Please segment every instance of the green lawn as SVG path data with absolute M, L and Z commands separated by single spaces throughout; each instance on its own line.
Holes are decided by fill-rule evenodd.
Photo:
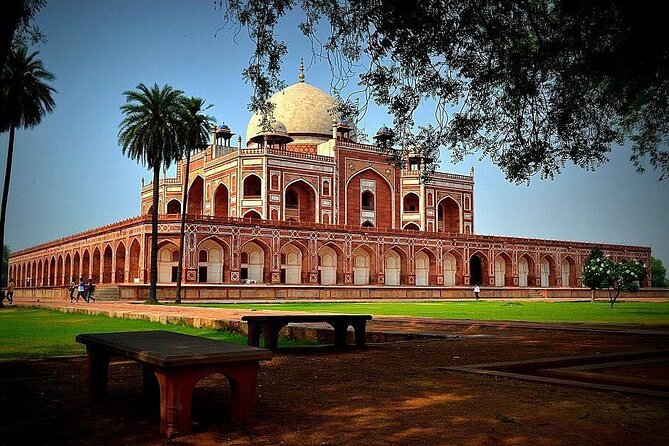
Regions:
M 563 322 L 610 324 L 669 325 L 669 303 L 619 302 L 611 310 L 608 302 L 543 302 L 491 301 L 468 301 L 466 302 L 390 302 L 368 303 L 300 303 L 264 304 L 249 304 L 245 303 L 218 305 L 210 304 L 205 306 L 213 307 L 258 310 L 301 311 L 364 314 L 371 314 L 377 316 L 406 316 L 459 319 L 542 322 L 554 323 Z
M 165 330 L 194 335 L 231 342 L 245 344 L 246 336 L 216 330 L 200 329 L 179 325 L 168 325 L 146 321 L 64 313 L 40 309 L 6 308 L 0 311 L 0 358 L 23 358 L 79 354 L 85 354 L 85 347 L 75 341 L 75 335 L 82 333 L 154 330 Z

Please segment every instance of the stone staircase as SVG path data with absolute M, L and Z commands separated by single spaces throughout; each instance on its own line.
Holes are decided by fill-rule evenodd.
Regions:
M 94 297 L 97 301 L 118 301 L 120 298 L 120 291 L 118 286 L 106 284 L 97 284 L 96 287 Z

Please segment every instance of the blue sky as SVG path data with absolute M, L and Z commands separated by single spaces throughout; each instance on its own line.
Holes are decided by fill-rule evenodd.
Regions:
M 223 12 L 214 10 L 212 1 L 51 0 L 37 16 L 37 22 L 49 41 L 36 47 L 46 67 L 56 75 L 56 110 L 34 130 L 17 132 L 5 239 L 13 251 L 138 215 L 140 202 L 139 191 L 142 177 L 151 178 L 150 171 L 123 156 L 117 142 L 118 126 L 122 118 L 119 109 L 124 100 L 123 91 L 135 88 L 139 82 L 169 84 L 214 105 L 209 111 L 220 122 L 225 121 L 237 135 L 244 134 L 250 114 L 246 106 L 252 90 L 240 76 L 253 51 L 244 29 L 239 32 L 224 23 Z M 442 153 L 442 171 L 466 174 L 475 166 L 475 231 L 480 234 L 518 236 L 652 246 L 653 254 L 669 266 L 669 237 L 666 232 L 669 220 L 669 182 L 657 183 L 657 172 L 636 173 L 628 160 L 630 150 L 618 147 L 611 155 L 611 161 L 593 173 L 569 166 L 553 180 L 533 179 L 530 185 L 511 185 L 491 162 L 473 157 L 453 166 L 448 153 Z M 299 58 L 305 58 L 306 81 L 327 91 L 330 85 L 330 71 L 326 63 L 312 63 L 310 45 L 295 26 L 300 14 L 294 13 L 279 33 L 290 49 L 283 63 L 284 81 L 289 85 L 297 81 Z M 371 108 L 362 124 L 370 134 L 392 121 L 380 110 Z M 0 152 L 3 176 L 8 134 L 0 135 Z M 429 123 L 430 115 L 426 113 L 417 120 L 422 124 Z

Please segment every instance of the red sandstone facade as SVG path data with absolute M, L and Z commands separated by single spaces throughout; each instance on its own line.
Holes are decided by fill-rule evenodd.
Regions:
M 325 93 L 301 81 L 276 95 L 276 122 L 270 132 L 259 129 L 253 118 L 249 124 L 247 146 L 230 147 L 232 134 L 226 126 L 212 129 L 212 145 L 191 158 L 184 258 L 184 282 L 209 284 L 252 283 L 327 285 L 398 285 L 454 287 L 478 283 L 493 287 L 579 287 L 582 263 L 594 245 L 616 260 L 635 258 L 650 266 L 651 248 L 645 247 L 476 235 L 474 227 L 474 175 L 436 173 L 431 184 L 421 184 L 418 175 L 419 159 L 409 158 L 406 169 L 395 168 L 375 146 L 353 142 L 350 128 L 324 115 L 331 106 Z M 141 216 L 13 253 L 10 258 L 9 274 L 18 287 L 64 286 L 81 276 L 102 284 L 147 283 L 149 277 L 150 221 L 152 184 L 141 185 Z M 159 226 L 159 283 L 176 282 L 180 215 L 186 165 L 182 162 L 177 165 L 177 177 L 160 179 Z

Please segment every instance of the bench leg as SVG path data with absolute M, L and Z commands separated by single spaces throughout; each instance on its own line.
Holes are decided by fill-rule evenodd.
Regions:
M 279 331 L 283 328 L 284 324 L 277 324 L 269 322 L 263 324 L 263 333 L 265 340 L 264 347 L 272 351 L 272 352 L 276 352 L 278 348 L 278 337 Z
M 335 338 L 335 348 L 342 349 L 346 348 L 347 344 L 347 333 L 349 324 L 346 322 L 337 321 L 329 324 L 334 327 L 335 334 L 334 332 Z
M 111 356 L 105 352 L 87 345 L 87 378 L 90 394 L 94 401 L 99 401 L 105 398 L 107 394 L 107 388 L 109 365 Z
M 259 347 L 260 345 L 261 326 L 257 323 L 253 322 L 247 322 L 247 338 L 248 340 L 247 345 L 252 346 Z
M 360 347 L 364 347 L 366 342 L 366 321 L 360 321 L 352 323 L 355 334 L 355 340 L 356 346 Z
M 254 413 L 257 381 L 258 361 L 250 361 L 245 363 L 240 363 L 227 367 L 220 368 L 219 371 L 227 377 L 230 383 L 231 397 L 231 417 L 233 421 L 245 424 L 252 422 Z
M 166 370 L 155 367 L 154 372 L 158 381 L 160 389 L 160 410 L 161 414 L 160 429 L 161 433 L 169 438 L 179 434 L 189 433 L 191 429 L 191 410 L 193 390 L 198 381 L 214 370 L 209 369 Z

